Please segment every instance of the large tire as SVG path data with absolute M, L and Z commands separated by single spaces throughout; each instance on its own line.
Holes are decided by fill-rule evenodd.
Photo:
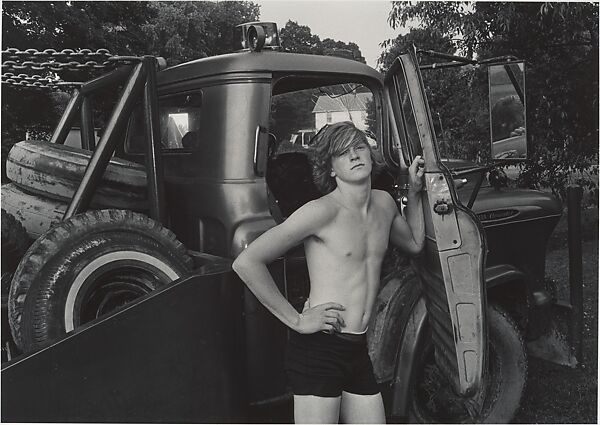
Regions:
M 79 186 L 92 154 L 91 151 L 69 146 L 36 141 L 23 141 L 14 145 L 9 154 L 6 166 L 6 172 L 9 179 L 18 186 L 30 192 L 64 202 L 69 202 Z M 91 208 L 111 208 L 128 209 L 142 211 L 147 209 L 147 185 L 145 169 L 142 165 L 113 157 L 109 163 L 95 192 L 91 202 Z
M 433 356 L 434 351 L 430 339 L 425 343 L 417 357 L 421 359 L 413 376 L 412 381 L 411 421 L 422 423 L 509 423 L 518 409 L 525 388 L 527 375 L 527 361 L 525 345 L 518 327 L 514 321 L 507 313 L 497 306 L 488 305 L 489 345 L 488 376 L 484 384 L 484 391 L 474 396 L 482 406 L 479 412 L 472 408 L 473 404 L 460 398 L 453 393 L 450 384 L 444 379 L 434 363 Z
M 2 186 L 1 191 L 2 208 L 12 215 L 22 224 L 30 238 L 34 240 L 50 229 L 52 225 L 61 221 L 68 206 L 65 202 L 55 200 L 29 193 L 10 183 Z
M 31 243 L 31 241 L 25 229 L 19 221 L 11 214 L 2 208 L 1 211 L 1 218 L 0 222 L 1 228 L 1 263 L 2 275 L 6 272 L 12 273 L 17 267 L 22 257 Z M 5 294 L 4 288 L 2 288 L 2 293 Z
M 24 228 L 16 218 L 1 208 L 1 287 L 1 306 L 2 316 L 1 339 L 2 363 L 8 360 L 14 355 L 15 347 L 8 323 L 7 308 L 8 298 L 8 294 L 13 274 L 25 252 L 32 242 Z
M 115 310 L 147 293 L 183 276 L 191 269 L 192 260 L 186 253 L 185 247 L 176 238 L 174 234 L 146 216 L 123 210 L 102 210 L 87 212 L 73 217 L 55 226 L 33 244 L 15 272 L 9 298 L 9 321 L 18 346 L 25 352 L 41 347 L 89 321 Z

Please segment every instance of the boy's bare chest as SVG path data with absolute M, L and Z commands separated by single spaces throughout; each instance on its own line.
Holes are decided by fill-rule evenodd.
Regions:
M 321 233 L 322 241 L 332 253 L 348 258 L 359 259 L 364 259 L 371 256 L 383 256 L 388 245 L 391 222 L 391 218 L 383 211 L 375 211 L 362 218 L 356 214 L 341 212 Z

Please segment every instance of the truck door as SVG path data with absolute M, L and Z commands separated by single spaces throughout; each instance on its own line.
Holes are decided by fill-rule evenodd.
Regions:
M 459 203 L 450 171 L 441 163 L 432 122 L 415 51 L 398 56 L 385 78 L 385 93 L 391 133 L 388 149 L 383 150 L 391 155 L 386 161 L 396 164 L 400 176 L 407 176 L 407 168 L 416 155 L 423 155 L 425 162 L 425 189 L 422 193 L 426 236 L 425 250 L 412 264 L 422 283 L 437 366 L 453 385 L 456 393 L 465 396 L 473 396 L 481 389 L 487 362 L 487 334 L 485 308 L 484 268 L 486 247 L 483 230 L 474 214 Z M 400 178 L 400 189 L 407 189 Z

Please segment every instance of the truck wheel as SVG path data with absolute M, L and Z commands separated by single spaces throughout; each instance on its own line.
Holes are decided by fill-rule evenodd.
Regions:
M 517 325 L 507 313 L 497 306 L 488 305 L 489 342 L 488 375 L 482 392 L 473 398 L 482 400 L 479 413 L 470 399 L 466 401 L 452 392 L 451 386 L 441 374 L 434 362 L 434 352 L 430 337 L 425 343 L 422 352 L 416 356 L 422 359 L 412 377 L 411 422 L 426 423 L 509 423 L 519 406 L 525 388 L 527 373 L 527 363 L 525 346 Z
M 178 241 L 173 233 L 147 217 L 130 211 L 118 210 L 98 210 L 80 214 L 58 224 L 38 239 L 31 247 L 15 272 L 9 300 L 9 320 L 16 342 L 24 352 L 41 347 L 89 321 L 113 311 L 142 296 L 181 277 L 191 269 L 192 262 L 182 243 Z
M 5 286 L 6 275 L 10 275 L 14 272 L 27 249 L 31 243 L 26 231 L 22 225 L 14 216 L 1 208 L 1 261 L 2 283 L 1 291 L 2 295 L 8 294 L 8 285 Z M 8 284 L 11 282 L 8 279 Z
M 21 141 L 13 146 L 9 154 L 6 166 L 6 172 L 8 177 L 13 183 L 27 191 L 64 202 L 70 202 L 81 181 L 93 152 L 78 148 L 63 145 L 32 141 Z M 109 208 L 128 209 L 140 211 L 147 210 L 147 201 L 146 196 L 147 186 L 145 169 L 142 165 L 121 159 L 113 158 L 109 162 L 91 202 L 91 208 Z

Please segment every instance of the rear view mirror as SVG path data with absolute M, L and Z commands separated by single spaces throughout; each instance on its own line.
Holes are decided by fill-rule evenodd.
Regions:
M 488 66 L 491 136 L 491 154 L 493 159 L 527 159 L 525 86 L 524 63 L 519 62 Z

